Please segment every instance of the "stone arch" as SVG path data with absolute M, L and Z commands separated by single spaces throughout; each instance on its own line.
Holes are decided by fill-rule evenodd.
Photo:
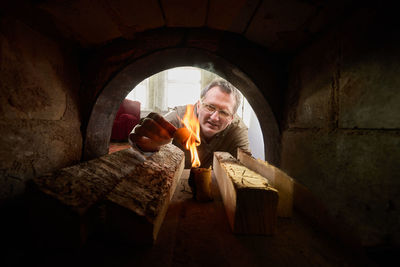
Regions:
M 119 106 L 121 102 L 130 91 L 139 83 L 146 78 L 161 71 L 171 68 L 185 66 L 191 66 L 200 68 L 214 73 L 226 79 L 239 89 L 248 100 L 258 118 L 263 133 L 265 156 L 266 160 L 275 165 L 279 165 L 280 153 L 280 136 L 278 124 L 269 104 L 255 83 L 242 70 L 225 59 L 215 54 L 196 48 L 169 48 L 171 49 L 160 50 L 138 59 L 127 66 L 114 76 L 106 85 L 98 97 L 92 110 L 87 127 L 83 155 L 84 160 L 95 158 L 107 154 L 113 121 Z M 272 86 L 271 90 L 277 89 Z

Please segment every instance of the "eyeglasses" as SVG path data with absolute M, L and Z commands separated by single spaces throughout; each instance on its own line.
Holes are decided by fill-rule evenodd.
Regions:
M 223 118 L 223 119 L 227 119 L 232 117 L 232 115 L 229 111 L 223 110 L 217 108 L 213 105 L 206 103 L 205 103 L 202 101 L 200 101 L 201 104 L 210 115 L 214 113 L 214 112 L 218 112 L 219 116 Z

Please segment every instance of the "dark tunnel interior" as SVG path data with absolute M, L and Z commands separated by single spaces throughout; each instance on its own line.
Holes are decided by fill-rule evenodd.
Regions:
M 265 1 L 261 0 L 147 1 L 108 0 L 40 1 L 19 0 L 0 4 L 0 130 L 0 177 L 1 237 L 5 264 L 10 266 L 34 264 L 142 266 L 147 265 L 190 266 L 211 265 L 254 266 L 277 265 L 332 266 L 389 266 L 399 251 L 400 239 L 399 223 L 400 159 L 400 43 L 397 16 L 391 2 L 363 1 Z M 50 203 L 44 214 L 60 214 L 69 230 L 55 226 L 58 222 L 46 221 L 60 238 L 86 230 L 73 225 L 77 219 L 70 212 L 57 208 L 58 202 L 43 199 L 32 201 L 32 180 L 39 177 L 49 177 L 68 172 L 77 176 L 91 168 L 101 172 L 104 165 L 89 165 L 94 160 L 102 161 L 108 154 L 112 124 L 121 102 L 134 87 L 146 78 L 161 71 L 180 66 L 192 66 L 212 72 L 229 81 L 243 93 L 258 117 L 264 141 L 265 160 L 294 179 L 293 218 L 278 219 L 277 234 L 269 237 L 234 235 L 230 232 L 219 189 L 213 176 L 214 203 L 202 204 L 191 201 L 184 178 L 178 183 L 159 233 L 158 242 L 149 247 L 121 244 L 98 235 L 89 239 L 85 248 L 59 249 L 53 244 L 40 244 L 41 235 L 32 220 L 40 217 L 40 203 Z M 102 204 L 88 210 L 100 218 L 104 208 Z M 107 191 L 105 185 L 93 183 L 97 191 Z M 91 219 L 81 215 L 78 221 Z M 116 186 L 111 179 L 108 186 Z M 75 166 L 83 166 L 80 172 Z

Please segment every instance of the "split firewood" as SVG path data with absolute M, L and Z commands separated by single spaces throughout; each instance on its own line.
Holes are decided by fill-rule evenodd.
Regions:
M 169 204 L 182 173 L 184 166 L 184 155 L 182 151 L 171 143 L 161 147 L 161 150 L 149 157 L 146 161 L 139 165 L 122 180 L 106 197 L 106 224 L 108 231 L 127 241 L 132 241 L 135 243 L 146 243 L 151 244 L 156 240 L 158 232 L 161 226 Z
M 241 164 L 240 162 L 227 152 L 215 152 L 213 166 L 216 179 L 218 183 L 221 194 L 227 215 L 231 228 L 234 233 L 249 234 L 273 234 L 276 230 L 278 195 L 277 190 L 269 186 L 268 182 L 265 178 Z
M 174 191 L 183 168 L 184 156 L 183 152 L 171 143 L 162 147 L 160 151 L 148 158 L 131 148 L 110 154 L 85 162 L 33 179 L 30 187 L 29 194 L 31 200 L 31 220 L 38 235 L 51 245 L 57 244 L 69 247 L 80 247 L 91 233 L 104 228 L 104 223 L 110 223 L 114 226 L 120 225 L 122 230 L 131 227 L 146 234 L 147 239 L 154 240 L 164 217 L 169 201 Z M 115 215 L 115 210 L 119 210 L 123 217 Z M 133 235 L 128 235 L 132 240 L 137 237 Z M 109 227 L 107 229 L 112 230 L 119 227 Z M 127 221 L 123 216 L 129 217 Z
M 278 190 L 279 197 L 278 208 L 278 217 L 291 217 L 293 208 L 293 199 L 294 183 L 293 179 L 284 172 L 278 168 L 272 165 L 265 161 L 259 160 L 261 159 L 256 159 L 239 148 L 237 155 L 238 159 L 243 165 L 265 177 L 271 185 L 273 187 Z
M 95 225 L 91 222 L 95 222 L 96 212 L 96 204 L 106 196 L 122 179 L 125 175 L 134 170 L 141 161 L 135 157 L 132 157 L 128 151 L 121 151 L 59 170 L 53 173 L 38 177 L 33 179 L 28 191 L 28 195 L 31 201 L 30 210 L 30 220 L 37 235 L 46 243 L 51 246 L 74 247 L 80 247 L 86 240 L 89 234 L 94 231 Z

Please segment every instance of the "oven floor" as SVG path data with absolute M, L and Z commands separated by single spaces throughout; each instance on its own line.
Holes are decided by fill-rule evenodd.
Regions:
M 163 223 L 159 232 L 157 240 L 153 246 L 148 248 L 116 245 L 112 244 L 95 245 L 86 251 L 85 262 L 90 265 L 113 266 L 248 266 L 375 266 L 360 253 L 344 248 L 338 243 L 322 232 L 312 228 L 299 214 L 294 213 L 293 217 L 289 219 L 278 219 L 278 225 L 277 234 L 273 236 L 248 236 L 232 234 L 225 212 L 223 204 L 215 178 L 213 178 L 213 193 L 214 201 L 206 203 L 200 203 L 193 200 L 187 180 L 189 170 L 185 170 L 176 189 Z
M 284 219 L 278 218 L 277 232 L 274 236 L 235 235 L 231 232 L 217 184 L 214 177 L 212 186 L 214 201 L 206 203 L 200 203 L 193 200 L 187 181 L 189 170 L 185 170 L 178 184 L 159 232 L 157 240 L 153 246 L 136 246 L 123 244 L 100 237 L 96 237 L 89 239 L 85 246 L 77 251 L 62 251 L 50 248 L 43 249 L 36 248 L 28 242 L 22 245 L 22 250 L 9 248 L 7 257 L 12 266 L 17 266 L 19 262 L 23 266 L 160 266 L 164 267 L 181 266 L 347 266 L 376 266 L 359 250 L 346 248 L 323 232 L 311 226 L 305 219 L 295 212 L 292 218 Z

